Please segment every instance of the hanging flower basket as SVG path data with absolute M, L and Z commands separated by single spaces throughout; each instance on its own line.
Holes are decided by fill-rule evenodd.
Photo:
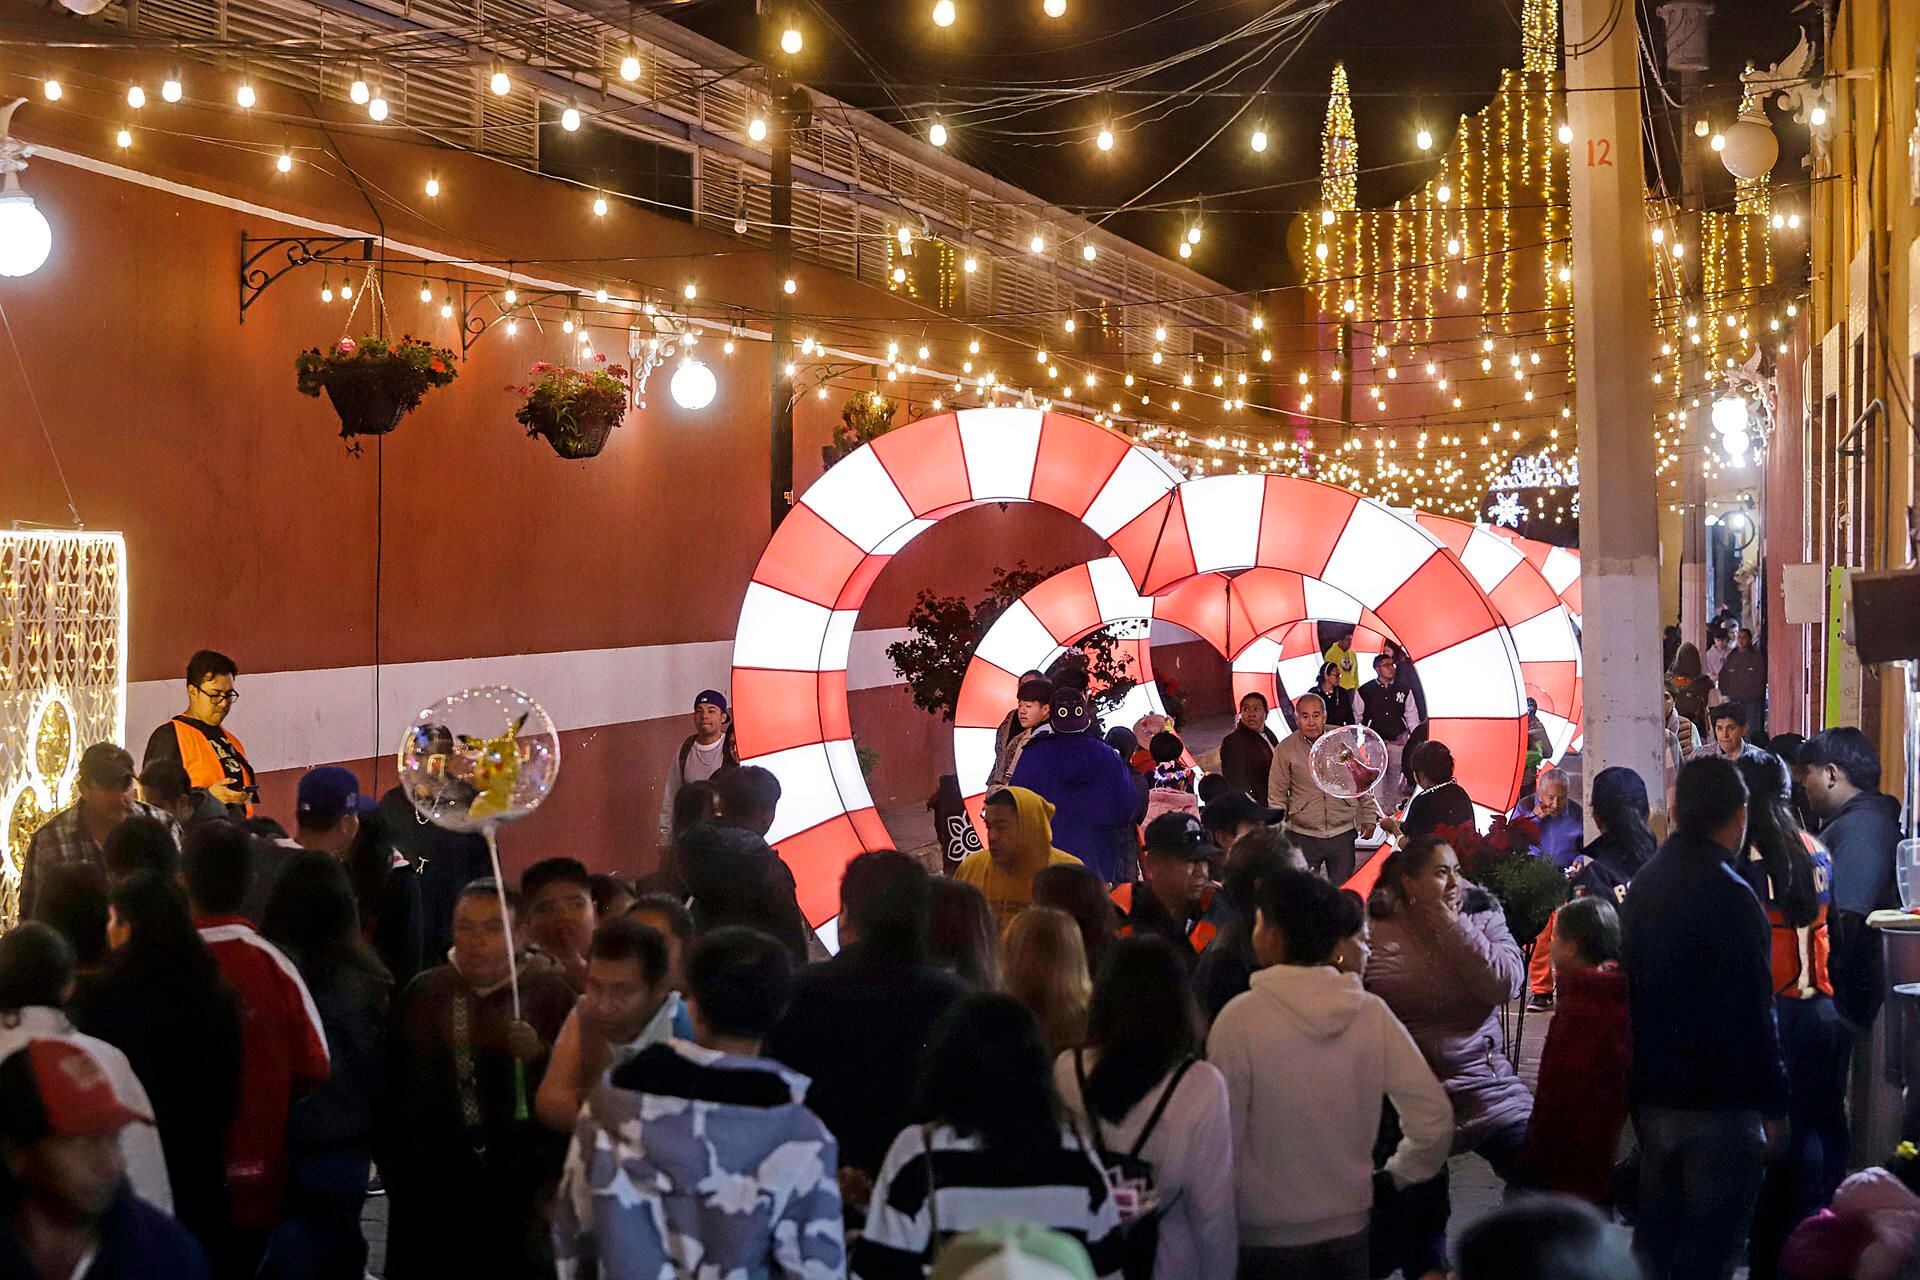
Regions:
M 593 364 L 586 369 L 541 361 L 531 366 L 532 382 L 507 388 L 526 398 L 515 416 L 531 436 L 543 436 L 558 456 L 570 460 L 596 457 L 626 413 L 629 402 L 628 369 L 607 363 L 604 354 L 595 354 Z
M 877 391 L 853 393 L 842 405 L 842 424 L 835 429 L 831 442 L 821 449 L 823 466 L 830 467 L 871 441 L 892 429 L 896 405 Z
M 343 338 L 329 350 L 311 349 L 296 356 L 297 391 L 308 396 L 327 395 L 341 421 L 341 438 L 389 433 L 418 405 L 428 390 L 449 384 L 456 375 L 452 351 L 406 335 L 392 344 L 378 337 Z

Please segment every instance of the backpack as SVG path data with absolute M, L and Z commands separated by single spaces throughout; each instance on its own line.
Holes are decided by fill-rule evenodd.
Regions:
M 1198 1059 L 1190 1055 L 1175 1068 L 1139 1135 L 1128 1152 L 1113 1151 L 1107 1148 L 1099 1116 L 1086 1097 L 1086 1080 L 1081 1049 L 1074 1049 L 1074 1068 L 1089 1126 L 1093 1154 L 1102 1169 L 1119 1212 L 1122 1247 L 1122 1275 L 1125 1280 L 1151 1280 L 1157 1253 L 1160 1220 L 1179 1197 L 1162 1201 L 1157 1191 L 1154 1163 L 1139 1154 L 1156 1129 L 1184 1075 Z
M 1145 823 L 1150 823 L 1156 818 L 1167 812 L 1179 812 L 1191 814 L 1196 817 L 1200 816 L 1201 807 L 1197 797 L 1190 792 L 1164 787 L 1156 787 L 1149 790 Z

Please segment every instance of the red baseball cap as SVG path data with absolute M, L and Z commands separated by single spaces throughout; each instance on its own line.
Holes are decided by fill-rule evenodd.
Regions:
M 33 1039 L 25 1051 L 52 1132 L 65 1136 L 100 1136 L 114 1133 L 132 1122 L 152 1123 L 152 1118 L 126 1105 L 97 1059 L 81 1046 L 63 1040 Z

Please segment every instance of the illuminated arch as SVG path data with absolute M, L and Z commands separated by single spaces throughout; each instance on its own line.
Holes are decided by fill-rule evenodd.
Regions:
M 1496 535 L 1520 549 L 1526 560 L 1539 571 L 1567 609 L 1576 628 L 1582 627 L 1581 578 L 1580 554 L 1576 548 L 1566 548 L 1524 537 L 1501 525 L 1485 524 L 1476 527 Z
M 1521 664 L 1526 694 L 1536 700 L 1539 715 L 1553 746 L 1549 759 L 1558 763 L 1580 732 L 1583 693 L 1580 642 L 1570 612 L 1541 570 L 1514 541 L 1496 536 L 1488 527 L 1420 511 L 1414 518 L 1456 553 L 1496 607 L 1512 635 Z M 1573 562 L 1573 581 L 1577 588 L 1577 561 Z
M 782 783 L 783 797 L 768 839 L 779 846 L 798 882 L 802 909 L 816 926 L 834 917 L 840 868 L 861 850 L 892 847 L 859 768 L 848 715 L 846 665 L 860 606 L 890 557 L 941 518 L 986 502 L 1038 502 L 1064 512 L 1109 539 L 1161 507 L 1181 477 L 1162 457 L 1113 432 L 1071 416 L 1017 408 L 988 408 L 940 415 L 898 427 L 835 464 L 800 497 L 761 557 L 745 594 L 735 639 L 732 675 L 736 741 L 743 761 L 770 769 Z

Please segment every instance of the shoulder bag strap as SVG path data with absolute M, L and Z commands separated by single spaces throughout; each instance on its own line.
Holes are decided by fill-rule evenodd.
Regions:
M 1095 1152 L 1101 1156 L 1106 1156 L 1107 1150 L 1098 1115 L 1087 1095 L 1087 1084 L 1081 1047 L 1076 1047 L 1073 1051 L 1074 1070 L 1081 1097 L 1081 1109 L 1085 1113 L 1090 1131 L 1090 1136 Z
M 1138 1158 L 1146 1143 L 1157 1127 L 1168 1106 L 1173 1095 L 1184 1076 L 1198 1059 L 1190 1055 L 1174 1070 L 1155 1107 L 1128 1154 L 1129 1158 Z
M 926 1257 L 929 1261 L 940 1251 L 940 1232 L 938 1221 L 936 1186 L 934 1167 L 933 1124 L 923 1124 L 921 1130 L 926 1160 L 927 1198 L 930 1226 Z

